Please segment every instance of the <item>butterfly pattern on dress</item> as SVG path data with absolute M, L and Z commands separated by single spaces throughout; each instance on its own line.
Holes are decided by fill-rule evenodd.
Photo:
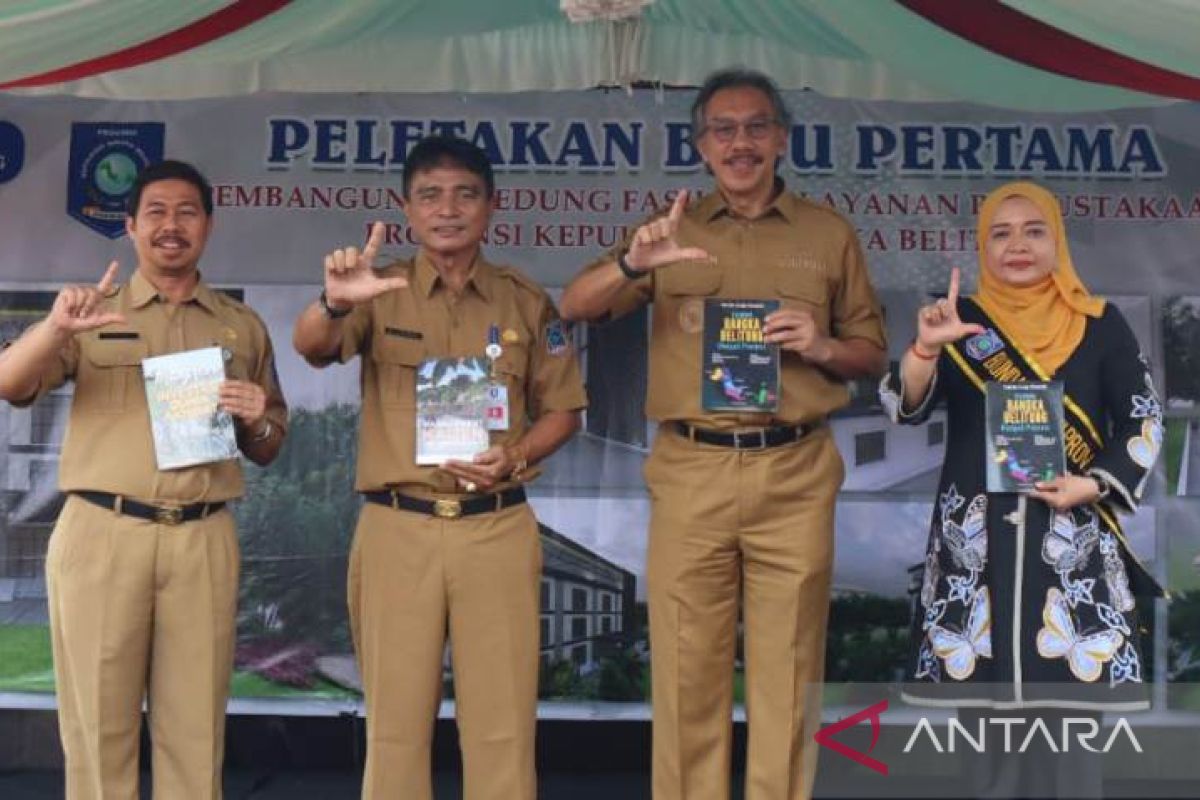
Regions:
M 1042 559 L 1060 574 L 1078 570 L 1085 566 L 1099 541 L 1099 525 L 1094 513 L 1090 513 L 1083 524 L 1078 524 L 1070 511 L 1057 511 L 1053 513 L 1050 529 L 1043 538 L 1042 551 Z
M 1053 587 L 1054 600 L 1048 600 L 1043 615 L 1045 624 L 1038 635 L 1038 653 L 1044 658 L 1067 658 L 1073 674 L 1081 680 L 1096 680 L 1109 658 L 1131 634 L 1131 627 L 1122 613 L 1134 610 L 1134 602 L 1123 563 L 1119 554 L 1119 542 L 1112 533 L 1101 528 L 1099 517 L 1093 509 L 1087 506 L 1052 513 L 1051 523 L 1042 541 L 1041 559 L 1058 573 L 1060 587 Z M 1121 669 L 1122 675 L 1120 682 L 1140 680 L 1141 671 L 1136 648 L 1129 646 L 1123 653 L 1120 667 L 1114 660 L 1111 670 Z M 1093 621 L 1091 635 L 1082 638 L 1075 635 L 1087 619 Z M 1073 638 L 1086 644 L 1063 651 L 1063 643 Z M 1101 564 L 1094 563 L 1098 551 Z M 1092 661 L 1088 662 L 1084 655 L 1090 654 Z
M 922 628 L 926 633 L 915 677 L 939 681 L 943 673 L 957 680 L 964 680 L 972 674 L 980 657 L 991 658 L 991 617 L 990 598 L 986 586 L 981 586 L 980 577 L 986 565 L 988 544 L 986 519 L 987 499 L 985 494 L 977 494 L 968 502 L 952 483 L 939 498 L 939 510 L 927 555 L 921 591 L 921 603 L 926 612 Z M 937 589 L 943 579 L 946 587 L 945 595 L 939 599 Z M 947 551 L 949 564 L 944 564 L 941 556 L 943 549 Z M 955 515 L 963 506 L 967 506 L 958 520 Z M 937 671 L 931 668 L 929 663 L 939 664 Z
M 1099 679 L 1106 663 L 1113 659 L 1126 640 L 1123 634 L 1111 627 L 1085 634 L 1079 632 L 1066 599 L 1056 586 L 1047 590 L 1046 600 L 1043 610 L 1043 627 L 1039 630 L 1036 640 L 1038 653 L 1044 658 L 1051 659 L 1064 658 L 1072 674 L 1080 681 L 1091 683 Z
M 1136 498 L 1140 498 L 1155 462 L 1161 450 L 1164 437 L 1163 416 L 1161 404 L 1149 369 L 1142 375 L 1146 389 L 1145 394 L 1131 395 L 1130 418 L 1143 420 L 1139 433 L 1126 441 L 1126 452 L 1133 461 L 1145 471 L 1134 492 Z M 1145 364 L 1145 359 L 1139 354 Z
M 948 516 L 943 521 L 943 537 L 954 562 L 959 567 L 975 574 L 982 572 L 987 560 L 987 547 L 988 543 L 986 522 L 987 496 L 980 494 L 973 498 L 967 508 L 961 525 Z
M 928 631 L 928 639 L 934 653 L 943 663 L 946 674 L 958 681 L 968 679 L 975 670 L 977 658 L 992 658 L 991 627 L 992 620 L 988 589 L 984 586 L 978 588 L 971 600 L 966 626 L 961 630 L 954 630 L 937 624 Z

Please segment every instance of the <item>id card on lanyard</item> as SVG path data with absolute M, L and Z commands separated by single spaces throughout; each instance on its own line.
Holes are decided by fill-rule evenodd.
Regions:
M 499 327 L 493 323 L 489 328 L 488 341 L 485 352 L 489 362 L 489 380 L 487 386 L 486 428 L 490 431 L 505 431 L 509 429 L 509 410 L 508 387 L 497 373 L 496 364 L 503 351 L 500 341 Z

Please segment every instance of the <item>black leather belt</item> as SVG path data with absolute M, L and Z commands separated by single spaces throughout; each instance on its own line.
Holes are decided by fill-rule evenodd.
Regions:
M 453 499 L 444 499 L 432 500 L 413 497 L 394 491 L 371 491 L 362 493 L 367 501 L 399 510 L 406 510 L 425 514 L 444 519 L 452 519 L 500 510 L 507 507 L 524 503 L 527 499 L 524 487 L 517 486 L 500 492 L 471 496 L 461 500 Z
M 197 503 L 176 507 L 163 507 L 148 505 L 111 493 L 92 491 L 77 491 L 72 493 L 95 505 L 115 511 L 120 514 L 166 525 L 176 525 L 201 519 L 225 507 L 225 502 L 207 503 Z
M 817 424 L 804 423 L 793 426 L 777 426 L 738 432 L 724 432 L 701 428 L 676 420 L 673 425 L 680 435 L 693 441 L 718 446 L 739 449 L 766 449 L 796 442 L 817 428 Z

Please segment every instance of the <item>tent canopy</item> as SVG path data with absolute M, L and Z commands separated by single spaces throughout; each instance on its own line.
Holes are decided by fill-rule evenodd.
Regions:
M 570 21 L 557 0 L 196 0 L 186 3 L 158 0 L 13 0 L 0 8 L 0 89 L 106 98 L 177 99 L 269 92 L 500 92 L 579 89 L 644 81 L 693 86 L 712 70 L 735 63 L 768 71 L 785 89 L 810 88 L 830 96 L 880 100 L 965 100 L 1007 108 L 1066 111 L 1149 105 L 1200 97 L 1200 0 L 701 0 L 646 0 L 638 15 L 622 20 Z

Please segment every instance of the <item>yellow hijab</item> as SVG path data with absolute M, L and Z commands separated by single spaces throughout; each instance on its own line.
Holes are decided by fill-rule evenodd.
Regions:
M 1026 355 L 1052 376 L 1068 358 L 1083 338 L 1087 316 L 1098 317 L 1103 313 L 1105 300 L 1091 295 L 1078 276 L 1071 260 L 1061 210 L 1054 195 L 1038 185 L 1028 182 L 1013 182 L 1000 187 L 989 194 L 978 213 L 977 242 L 980 270 L 979 289 L 974 299 Z M 1035 204 L 1042 213 L 1056 243 L 1057 265 L 1046 281 L 1030 286 L 1013 286 L 1000 279 L 987 267 L 985 255 L 986 242 L 997 210 L 1003 201 L 1014 196 L 1025 198 Z

